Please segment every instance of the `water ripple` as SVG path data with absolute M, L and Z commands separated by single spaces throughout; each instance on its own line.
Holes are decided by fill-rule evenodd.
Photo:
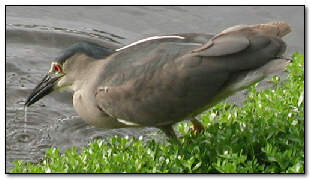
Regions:
M 46 31 L 57 31 L 75 34 L 82 35 L 89 37 L 92 37 L 104 40 L 107 40 L 114 43 L 120 44 L 122 43 L 116 40 L 114 39 L 116 38 L 121 40 L 126 38 L 114 34 L 92 28 L 91 30 L 95 32 L 94 33 L 90 32 L 85 32 L 80 30 L 72 29 L 61 27 L 54 27 L 43 25 L 39 25 L 31 24 L 33 25 L 25 24 L 6 24 L 6 26 L 11 27 L 20 27 L 25 28 L 36 29 Z M 110 36 L 112 37 L 109 37 Z

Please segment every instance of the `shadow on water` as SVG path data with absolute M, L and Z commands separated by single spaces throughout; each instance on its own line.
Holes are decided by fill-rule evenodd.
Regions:
M 76 114 L 72 106 L 72 94 L 68 92 L 60 93 L 55 93 L 45 98 L 28 108 L 27 113 L 27 120 L 24 119 L 24 101 L 34 87 L 48 70 L 50 63 L 62 49 L 78 41 L 85 41 L 94 42 L 106 47 L 115 49 L 123 45 L 120 41 L 126 38 L 117 35 L 96 29 L 88 29 L 93 32 L 87 32 L 65 28 L 34 25 L 12 24 L 7 24 L 6 27 L 6 166 L 7 171 L 13 168 L 13 160 L 23 160 L 31 162 L 39 162 L 44 155 L 44 152 L 50 147 L 57 147 L 62 151 L 73 146 L 80 147 L 84 146 L 94 139 L 103 138 L 116 135 L 121 136 L 125 135 L 138 137 L 142 134 L 153 132 L 158 130 L 152 128 L 138 129 L 128 129 L 108 130 L 98 129 L 88 125 Z

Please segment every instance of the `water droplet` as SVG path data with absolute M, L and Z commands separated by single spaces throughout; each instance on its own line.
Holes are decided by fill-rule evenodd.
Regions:
M 27 126 L 27 106 L 24 106 L 24 132 L 26 132 Z

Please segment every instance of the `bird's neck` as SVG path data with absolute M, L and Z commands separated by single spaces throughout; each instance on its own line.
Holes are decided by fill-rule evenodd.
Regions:
M 85 63 L 85 65 L 79 73 L 76 74 L 76 78 L 71 87 L 71 88 L 74 92 L 82 88 L 84 89 L 86 87 L 90 90 L 94 89 L 95 87 L 95 85 L 99 77 L 97 77 L 99 73 L 96 73 L 102 69 L 102 64 L 105 62 L 101 60 L 97 60 L 87 63 Z

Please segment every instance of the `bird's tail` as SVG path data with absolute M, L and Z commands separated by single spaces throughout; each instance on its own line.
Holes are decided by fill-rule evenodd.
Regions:
M 217 34 L 199 48 L 192 50 L 193 53 L 197 53 L 201 56 L 223 56 L 238 53 L 247 49 L 250 45 L 261 49 L 265 48 L 262 44 L 268 44 L 271 38 L 275 38 L 280 45 L 279 50 L 281 56 L 285 50 L 286 46 L 284 42 L 280 39 L 291 31 L 290 26 L 285 22 L 280 21 L 278 22 L 270 22 L 265 24 L 247 25 L 239 25 L 230 27 Z M 260 41 L 256 37 L 262 37 Z M 252 41 L 254 37 L 257 40 Z M 273 47 L 277 47 L 276 45 Z
M 248 25 L 239 25 L 228 28 L 224 30 L 216 36 L 219 36 L 225 34 L 232 33 L 237 31 L 241 31 L 245 30 L 245 31 L 249 30 L 255 33 L 259 33 L 268 36 L 273 36 L 281 38 L 291 32 L 291 28 L 287 22 L 281 21 L 273 21 L 275 22 L 264 23 L 266 24 Z M 266 75 L 271 74 L 285 69 L 285 67 L 293 60 L 290 58 L 283 57 L 279 57 L 277 58 L 272 60 L 263 66 L 258 69 L 256 69 L 253 71 L 255 75 L 258 71 L 259 72 L 264 76 L 268 76 Z
M 282 37 L 291 32 L 291 28 L 287 22 L 280 21 L 276 21 L 274 22 L 270 22 L 265 24 L 249 25 L 239 25 L 227 28 L 217 35 L 218 36 L 224 34 L 230 33 L 236 31 L 249 30 L 249 29 L 256 32 L 261 33 L 265 35 Z
M 224 67 L 225 69 L 236 73 L 230 84 L 224 92 L 235 92 L 245 88 L 252 84 L 257 82 L 269 75 L 279 71 L 284 70 L 291 60 L 282 56 L 286 48 L 286 44 L 281 38 L 292 31 L 287 22 L 270 22 L 265 24 L 249 25 L 239 25 L 227 28 L 213 37 L 206 43 L 200 47 L 192 51 L 195 55 L 204 57 L 212 59 L 219 57 L 216 62 L 219 67 Z

